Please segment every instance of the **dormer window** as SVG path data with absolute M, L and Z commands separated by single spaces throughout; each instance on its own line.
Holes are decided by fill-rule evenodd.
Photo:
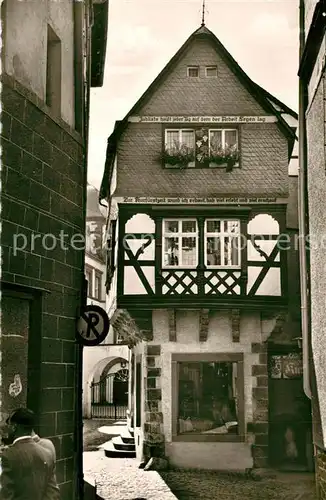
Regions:
M 207 66 L 206 69 L 206 77 L 217 77 L 217 66 Z
M 188 66 L 187 71 L 188 78 L 189 77 L 195 77 L 195 78 L 199 77 L 199 67 L 197 66 Z

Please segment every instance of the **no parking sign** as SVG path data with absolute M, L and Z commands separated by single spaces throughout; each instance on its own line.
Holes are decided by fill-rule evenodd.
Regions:
M 106 312 L 103 308 L 95 305 L 87 305 L 84 309 L 77 323 L 77 331 L 79 335 L 81 343 L 86 346 L 95 346 L 100 344 L 106 337 L 109 331 L 110 321 Z

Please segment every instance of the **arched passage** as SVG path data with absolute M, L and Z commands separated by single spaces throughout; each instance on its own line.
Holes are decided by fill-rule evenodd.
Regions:
M 106 418 L 111 419 L 126 418 L 126 415 L 128 403 L 128 376 L 129 372 L 126 360 L 118 358 L 108 362 L 106 366 L 102 370 L 99 376 L 99 380 L 95 380 L 94 377 L 91 385 L 91 418 Z
M 124 345 L 116 345 L 109 348 L 102 346 L 84 348 L 83 363 L 83 414 L 84 418 L 92 418 L 92 384 L 100 381 L 101 376 L 103 372 L 108 373 L 114 373 L 120 369 L 122 364 L 128 366 L 128 347 Z

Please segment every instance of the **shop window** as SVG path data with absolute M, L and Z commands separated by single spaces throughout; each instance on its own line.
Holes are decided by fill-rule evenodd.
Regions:
M 181 439 L 189 440 L 208 441 L 210 435 L 213 440 L 220 440 L 238 441 L 243 439 L 244 432 L 243 363 L 241 354 L 208 355 L 205 361 L 205 355 L 173 355 L 186 360 L 176 363 L 176 407 L 174 411 L 174 434 Z

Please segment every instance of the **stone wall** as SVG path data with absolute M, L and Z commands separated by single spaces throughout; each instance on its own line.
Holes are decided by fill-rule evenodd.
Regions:
M 39 431 L 42 437 L 50 437 L 55 445 L 57 454 L 57 475 L 60 486 L 62 500 L 71 500 L 74 496 L 74 485 L 77 472 L 76 455 L 76 353 L 75 324 L 81 301 L 83 259 L 82 244 L 71 247 L 73 235 L 84 235 L 83 198 L 84 170 L 83 143 L 81 137 L 63 121 L 52 116 L 49 110 L 40 99 L 8 75 L 2 75 L 2 188 L 2 280 L 12 287 L 41 296 L 38 311 L 31 310 L 31 320 L 29 334 L 35 343 L 28 358 L 33 365 L 33 373 L 27 373 L 27 402 L 33 392 L 39 393 L 39 401 L 33 409 L 40 414 Z M 1 332 L 8 339 L 8 351 L 16 349 L 10 336 L 16 333 L 13 329 Z M 4 377 L 2 381 L 3 391 L 7 390 L 13 379 Z M 59 244 L 60 230 L 65 234 L 66 250 Z M 34 384 L 35 380 L 40 383 L 39 392 Z M 21 248 L 14 248 L 15 238 Z M 2 410 L 5 414 L 10 409 L 2 406 Z M 33 375 L 33 387 L 29 386 Z M 21 366 L 21 372 L 27 367 Z
M 263 343 L 253 343 L 251 347 L 253 353 L 258 355 L 258 361 L 252 365 L 253 389 L 252 387 L 253 409 L 253 423 L 252 428 L 254 439 L 254 443 L 252 446 L 252 450 L 254 463 L 254 467 L 259 468 L 263 468 L 268 466 L 268 436 L 269 428 L 268 405 L 268 370 L 267 366 L 268 362 L 267 348 L 267 344 Z
M 156 457 L 162 458 L 165 454 L 164 441 L 162 404 L 161 375 L 161 345 L 147 345 L 147 351 L 146 362 L 147 366 L 146 371 L 145 417 L 143 452 L 145 458 Z

